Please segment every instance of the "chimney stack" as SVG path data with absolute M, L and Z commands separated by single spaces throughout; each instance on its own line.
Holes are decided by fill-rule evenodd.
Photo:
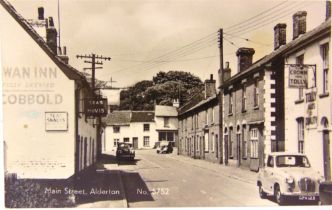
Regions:
M 224 72 L 224 81 L 226 81 L 231 78 L 231 70 L 229 66 L 229 62 L 226 62 Z
M 274 28 L 274 48 L 275 50 L 282 46 L 286 44 L 286 24 L 282 23 L 277 24 Z
M 210 78 L 209 80 L 205 80 L 205 99 L 206 99 L 216 94 L 216 80 L 213 79 L 213 73 L 212 75 L 211 73 Z
M 306 20 L 307 12 L 305 11 L 297 11 L 293 16 L 293 40 L 300 36 L 302 34 L 306 33 Z
M 39 7 L 38 10 L 38 20 L 44 20 L 44 8 L 43 7 Z
M 246 48 L 242 47 L 244 48 L 239 48 L 236 53 L 236 54 L 238 57 L 238 72 L 240 72 L 246 69 L 252 64 L 253 56 L 255 52 L 256 51 L 252 48 Z
M 54 26 L 53 18 L 51 17 L 49 17 L 47 22 L 48 22 L 46 29 L 46 42 L 48 46 L 49 46 L 53 53 L 57 55 L 57 31 L 55 27 Z
M 328 0 L 326 2 L 326 20 L 330 18 L 331 16 L 331 2 L 332 1 Z

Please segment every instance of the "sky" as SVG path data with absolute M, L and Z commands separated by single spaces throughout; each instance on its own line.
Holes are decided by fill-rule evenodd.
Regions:
M 218 30 L 223 27 L 224 35 L 224 62 L 229 61 L 233 76 L 237 71 L 237 63 L 236 50 L 240 47 L 251 47 L 255 49 L 254 61 L 273 51 L 273 27 L 278 23 L 287 23 L 287 42 L 292 41 L 292 16 L 296 11 L 303 10 L 307 11 L 307 32 L 320 24 L 325 20 L 325 0 L 312 1 L 248 0 L 69 0 L 59 0 L 61 45 L 66 46 L 70 65 L 82 71 L 83 67 L 90 67 L 81 59 L 77 59 L 76 55 L 89 54 L 93 53 L 113 58 L 109 61 L 104 61 L 103 69 L 96 70 L 96 78 L 108 81 L 112 77 L 114 87 L 127 87 L 141 80 L 149 80 L 160 71 L 168 71 L 173 70 L 188 71 L 204 80 L 209 78 L 212 73 L 215 79 L 220 66 L 218 42 Z M 30 19 L 37 18 L 37 8 L 41 6 L 45 8 L 45 16 L 54 18 L 56 26 L 58 27 L 58 0 L 8 0 L 24 18 Z

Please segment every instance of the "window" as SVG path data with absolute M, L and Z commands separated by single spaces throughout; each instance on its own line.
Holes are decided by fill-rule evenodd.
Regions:
M 169 117 L 164 117 L 164 127 L 168 128 L 169 126 L 169 119 L 170 121 Z
M 245 111 L 246 109 L 246 88 L 245 83 L 242 89 L 242 111 Z
M 229 114 L 232 114 L 233 112 L 233 93 L 234 92 L 230 91 L 229 96 Z
M 233 147 L 232 132 L 232 127 L 231 129 L 230 127 L 228 136 L 229 140 L 229 157 L 232 158 L 233 156 Z
M 209 137 L 209 133 L 205 133 L 203 138 L 205 145 L 204 145 L 206 153 L 207 152 L 210 150 L 209 146 L 209 142 L 210 138 Z
M 113 142 L 114 142 L 113 146 L 116 147 L 119 142 L 120 139 L 114 139 Z
M 150 145 L 149 136 L 144 136 L 143 141 L 143 146 L 145 147 L 149 147 Z
M 303 64 L 304 62 L 304 56 L 303 54 L 297 57 L 296 58 L 296 64 Z M 303 90 L 303 88 L 299 88 L 298 100 L 303 100 L 304 95 Z
M 242 158 L 247 158 L 247 152 L 248 148 L 247 147 L 247 142 L 246 131 L 245 133 L 246 129 L 246 127 L 244 124 L 242 127 Z
M 329 82 L 328 81 L 329 62 L 329 47 L 328 43 L 321 46 L 322 55 L 323 65 L 323 94 L 325 94 L 329 92 L 328 89 Z
M 113 126 L 113 133 L 120 133 L 120 126 Z
M 150 124 L 144 124 L 143 127 L 144 132 L 145 131 L 149 131 L 150 129 Z
M 214 143 L 215 147 L 214 145 L 214 151 L 216 151 L 216 158 L 220 157 L 219 156 L 218 151 L 218 136 L 216 133 L 215 138 L 215 145 Z
M 192 116 L 191 119 L 191 128 L 193 131 L 194 127 L 194 116 Z
M 250 150 L 251 154 L 251 158 L 258 158 L 258 130 L 257 128 L 253 128 L 252 130 L 251 128 L 250 135 L 251 146 Z
M 304 118 L 300 117 L 302 118 L 298 118 L 297 121 L 298 127 L 297 125 L 298 129 L 298 152 L 300 153 L 304 153 Z
M 205 114 L 205 125 L 208 125 L 209 123 L 208 109 L 207 111 L 206 109 Z
M 253 97 L 254 99 L 254 108 L 257 108 L 259 105 L 259 91 L 258 84 L 258 80 L 255 80 L 254 87 Z
M 215 121 L 215 107 L 212 107 L 212 116 L 211 123 L 214 123 Z
M 123 138 L 125 143 L 129 143 L 130 142 L 130 138 L 124 137 L 126 138 Z

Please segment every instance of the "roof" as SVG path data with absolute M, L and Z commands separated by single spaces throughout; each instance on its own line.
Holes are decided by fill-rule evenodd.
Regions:
M 177 108 L 173 106 L 166 106 L 160 105 L 156 105 L 155 108 L 155 116 L 158 117 L 164 117 L 162 116 L 171 117 L 177 117 L 178 115 Z
M 103 118 L 103 122 L 107 125 L 129 125 L 131 120 L 131 111 L 113 111 L 113 112 L 108 114 L 107 117 Z
M 154 111 L 132 111 L 131 120 L 131 122 L 154 122 Z
M 288 54 L 293 52 L 299 49 L 304 44 L 306 44 L 312 42 L 325 36 L 330 36 L 331 26 L 331 20 L 330 18 L 317 27 L 310 31 L 302 35 L 296 39 L 282 46 L 276 50 L 269 54 L 265 56 L 253 64 L 248 68 L 247 69 L 236 74 L 226 81 L 225 82 L 224 86 L 228 85 L 232 83 L 239 78 L 248 73 L 251 73 L 256 71 L 254 70 L 259 70 L 260 68 L 281 56 L 287 56 Z
M 3 7 L 19 24 L 31 37 L 42 49 L 51 59 L 68 78 L 74 80 L 79 80 L 83 81 L 87 86 L 88 84 L 83 74 L 71 66 L 65 63 L 55 54 L 52 51 L 41 36 L 36 32 L 26 19 L 22 17 L 8 1 L 4 0 L 0 0 L 0 3 Z
M 218 95 L 216 94 L 214 94 L 214 95 L 206 99 L 202 99 L 200 95 L 197 96 L 198 99 L 200 98 L 201 99 L 200 101 L 198 100 L 196 98 L 196 103 L 191 106 L 191 107 L 184 109 L 181 107 L 180 110 L 179 115 L 181 115 L 194 110 L 209 103 L 210 102 L 218 99 Z M 185 106 L 184 104 L 183 108 Z

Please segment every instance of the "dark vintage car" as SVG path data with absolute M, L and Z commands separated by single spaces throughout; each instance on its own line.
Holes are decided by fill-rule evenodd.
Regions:
M 135 150 L 133 148 L 132 144 L 128 143 L 118 143 L 116 153 L 116 158 L 118 159 L 123 158 L 127 158 L 133 160 L 134 160 L 135 156 Z
M 332 205 L 332 181 L 327 181 L 320 183 L 319 187 L 319 191 L 320 203 L 322 205 Z

